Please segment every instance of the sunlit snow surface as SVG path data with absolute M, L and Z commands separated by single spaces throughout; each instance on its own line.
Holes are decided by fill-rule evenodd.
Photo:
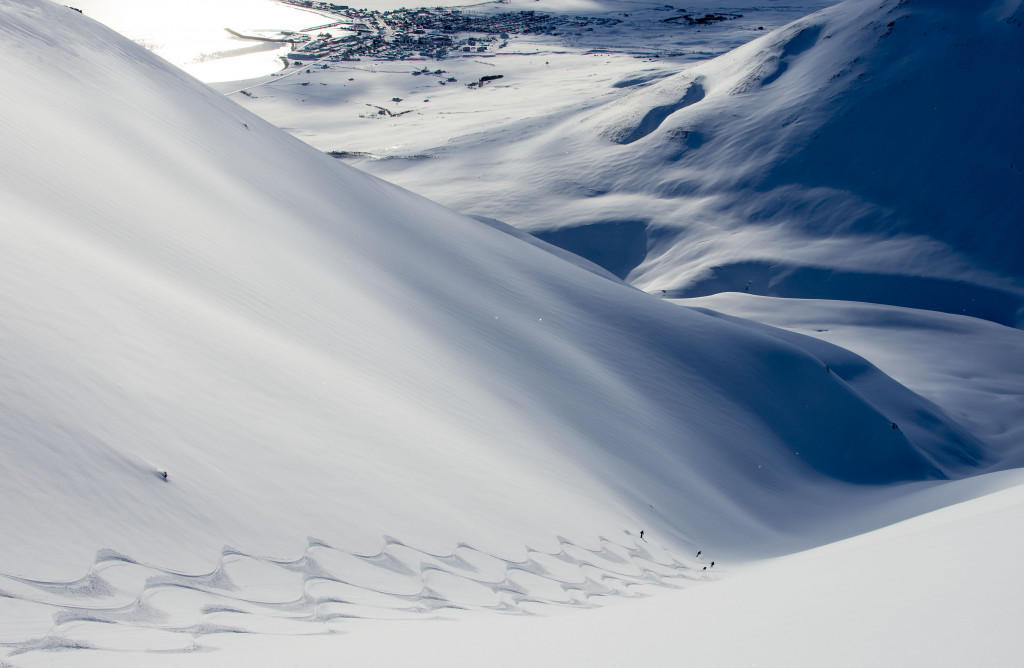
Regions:
M 226 28 L 244 35 L 274 38 L 283 30 L 296 31 L 327 23 L 321 14 L 270 0 L 175 0 L 171 2 L 160 2 L 156 0 L 83 0 L 73 3 L 85 13 L 133 40 L 202 81 L 220 81 L 264 75 L 283 69 L 282 58 L 291 48 L 287 45 L 241 39 L 230 34 Z

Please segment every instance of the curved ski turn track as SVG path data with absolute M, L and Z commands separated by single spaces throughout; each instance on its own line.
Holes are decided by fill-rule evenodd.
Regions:
M 11 658 L 31 652 L 76 649 L 148 652 L 190 652 L 203 650 L 203 636 L 228 633 L 306 635 L 339 633 L 362 619 L 426 619 L 453 616 L 462 611 L 479 610 L 513 614 L 536 614 L 548 606 L 593 607 L 608 596 L 641 596 L 655 588 L 676 588 L 711 578 L 707 556 L 685 560 L 629 532 L 619 542 L 601 537 L 599 549 L 593 550 L 560 538 L 561 550 L 555 554 L 526 549 L 522 561 L 508 560 L 460 543 L 450 554 L 430 554 L 387 536 L 378 554 L 360 554 L 333 547 L 311 537 L 302 556 L 292 561 L 278 561 L 225 548 L 216 568 L 205 574 L 186 574 L 160 569 L 110 551 L 101 551 L 86 576 L 71 582 L 36 581 L 0 573 L 0 596 L 19 612 L 20 622 L 3 626 L 0 635 L 0 658 Z

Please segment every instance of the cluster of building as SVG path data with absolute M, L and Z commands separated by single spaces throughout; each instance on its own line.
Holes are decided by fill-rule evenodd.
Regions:
M 319 60 L 356 60 L 362 57 L 393 60 L 402 60 L 415 57 L 440 59 L 464 53 L 483 53 L 506 46 L 511 35 L 522 34 L 576 34 L 594 27 L 619 23 L 619 19 L 557 16 L 533 11 L 490 13 L 468 13 L 458 9 L 432 8 L 404 9 L 382 12 L 307 0 L 283 0 L 291 4 L 312 8 L 338 15 L 339 21 L 329 27 L 338 29 L 338 37 L 330 32 L 320 32 L 317 37 L 298 47 L 288 57 L 298 63 Z
M 681 14 L 662 20 L 665 23 L 670 23 L 677 22 L 684 23 L 690 26 L 706 25 L 719 22 L 733 19 L 742 18 L 742 14 L 728 13 L 706 13 L 702 15 L 693 14 L 680 9 Z
M 340 11 L 348 9 L 348 6 L 344 5 L 339 5 L 332 3 L 309 0 L 281 0 L 284 2 L 297 6 L 324 11 Z

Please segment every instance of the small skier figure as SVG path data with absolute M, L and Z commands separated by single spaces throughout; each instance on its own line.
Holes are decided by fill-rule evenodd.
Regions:
M 893 422 L 892 421 L 891 428 L 891 429 L 895 430 L 899 430 L 897 423 Z
M 639 535 L 642 540 L 645 540 L 644 537 L 645 530 L 641 530 Z
M 700 549 L 695 556 L 699 558 L 701 556 L 702 552 Z
M 159 471 L 159 475 L 166 481 L 168 480 L 168 473 L 165 471 Z
M 715 563 L 713 560 L 710 564 L 710 566 L 712 569 Z

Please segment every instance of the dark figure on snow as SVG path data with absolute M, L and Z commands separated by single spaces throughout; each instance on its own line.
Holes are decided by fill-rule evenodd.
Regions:
M 168 479 L 168 473 L 165 471 L 160 471 L 159 474 L 166 482 Z
M 700 549 L 695 556 L 699 558 L 701 556 L 702 552 Z
M 892 421 L 891 428 L 891 429 L 895 430 L 899 430 L 897 423 L 893 422 Z
M 639 535 L 641 539 L 644 539 L 644 535 L 645 531 L 643 530 L 641 530 Z
M 712 569 L 715 563 L 713 560 L 710 564 L 710 566 Z

